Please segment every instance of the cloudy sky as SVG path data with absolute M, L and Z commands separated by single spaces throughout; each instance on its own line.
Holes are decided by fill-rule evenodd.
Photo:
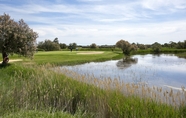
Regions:
M 13 20 L 17 21 L 22 19 L 35 31 L 39 33 L 39 37 L 36 41 L 43 41 L 46 39 L 52 40 L 57 37 L 60 43 L 65 43 L 67 44 L 75 42 L 79 45 L 89 45 L 95 43 L 98 45 L 111 45 L 115 44 L 118 40 L 123 39 L 128 41 L 131 43 L 135 42 L 136 43 L 151 44 L 155 42 L 163 43 L 167 43 L 171 41 L 177 42 L 186 40 L 186 0 L 0 0 L 0 15 L 3 15 L 5 13 L 10 15 Z

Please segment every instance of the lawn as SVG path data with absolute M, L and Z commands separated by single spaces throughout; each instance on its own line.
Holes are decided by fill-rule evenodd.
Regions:
M 118 54 L 110 51 L 104 52 L 100 54 L 94 54 L 95 51 L 89 51 L 85 52 L 88 54 L 84 55 L 86 54 L 78 54 L 84 52 L 82 51 L 76 51 L 78 52 L 74 51 L 73 52 L 67 51 L 55 51 L 53 52 L 40 52 L 35 54 L 34 59 L 35 62 L 40 64 L 47 63 L 58 64 L 63 65 L 76 64 L 88 62 L 95 61 L 101 61 L 110 60 L 117 56 L 118 56 Z M 92 54 L 91 54 L 87 52 L 92 52 Z

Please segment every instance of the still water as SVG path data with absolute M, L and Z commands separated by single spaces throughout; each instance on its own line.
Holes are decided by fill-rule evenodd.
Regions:
M 114 79 L 116 78 L 121 80 L 127 83 L 144 83 L 148 85 L 149 86 L 161 86 L 159 87 L 167 86 L 176 87 L 174 88 L 186 87 L 186 59 L 180 58 L 177 57 L 173 55 L 169 55 L 165 54 L 157 55 L 147 54 L 149 55 L 136 55 L 132 57 L 133 59 L 134 57 L 135 61 L 128 63 L 122 61 L 124 60 L 114 60 L 102 62 L 93 62 L 80 65 L 72 66 L 67 66 L 61 67 L 67 69 L 71 71 L 74 71 L 82 75 L 91 75 L 97 78 L 103 79 L 108 78 Z

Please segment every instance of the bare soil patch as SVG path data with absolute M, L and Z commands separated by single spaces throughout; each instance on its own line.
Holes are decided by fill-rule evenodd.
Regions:
M 101 54 L 105 52 L 99 51 L 88 51 L 86 52 L 80 52 L 76 54 L 82 54 L 86 55 L 93 54 Z

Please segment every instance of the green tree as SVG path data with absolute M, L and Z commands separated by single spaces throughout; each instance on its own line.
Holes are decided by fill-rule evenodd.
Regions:
M 54 43 L 59 44 L 59 41 L 57 37 L 53 40 Z
M 142 50 L 148 49 L 147 48 L 147 46 L 143 44 L 137 44 L 137 47 Z
M 46 51 L 56 51 L 60 50 L 60 48 L 59 44 L 56 43 L 51 41 L 52 40 L 46 40 L 43 42 L 39 42 L 38 47 L 40 49 L 42 49 Z
M 170 48 L 176 48 L 177 45 L 176 42 L 171 41 L 169 42 L 170 44 Z
M 8 62 L 4 60 L 6 58 L 8 53 L 12 53 L 10 54 L 16 53 L 22 55 L 26 57 L 28 57 L 32 58 L 36 49 L 36 39 L 38 38 L 38 34 L 31 29 L 24 21 L 22 18 L 20 21 L 16 22 L 12 19 L 10 17 L 8 14 L 5 14 L 0 16 L 0 51 L 2 52 L 3 62 L 5 64 Z
M 93 42 L 90 46 L 90 48 L 97 48 L 97 45 L 94 43 Z
M 156 42 L 152 44 L 152 49 L 154 53 L 160 53 L 161 51 L 161 47 L 162 47 L 160 43 Z
M 74 49 L 76 49 L 77 45 L 76 43 L 70 43 L 68 47 L 71 51 Z
M 68 46 L 64 43 L 61 43 L 59 44 L 61 49 L 66 49 L 67 47 Z
M 122 51 L 125 56 L 126 54 L 126 58 L 128 56 L 130 56 L 131 51 L 133 51 L 137 50 L 137 46 L 133 44 L 133 45 L 129 43 L 130 42 L 123 40 L 121 40 L 116 43 L 116 47 L 121 48 Z

